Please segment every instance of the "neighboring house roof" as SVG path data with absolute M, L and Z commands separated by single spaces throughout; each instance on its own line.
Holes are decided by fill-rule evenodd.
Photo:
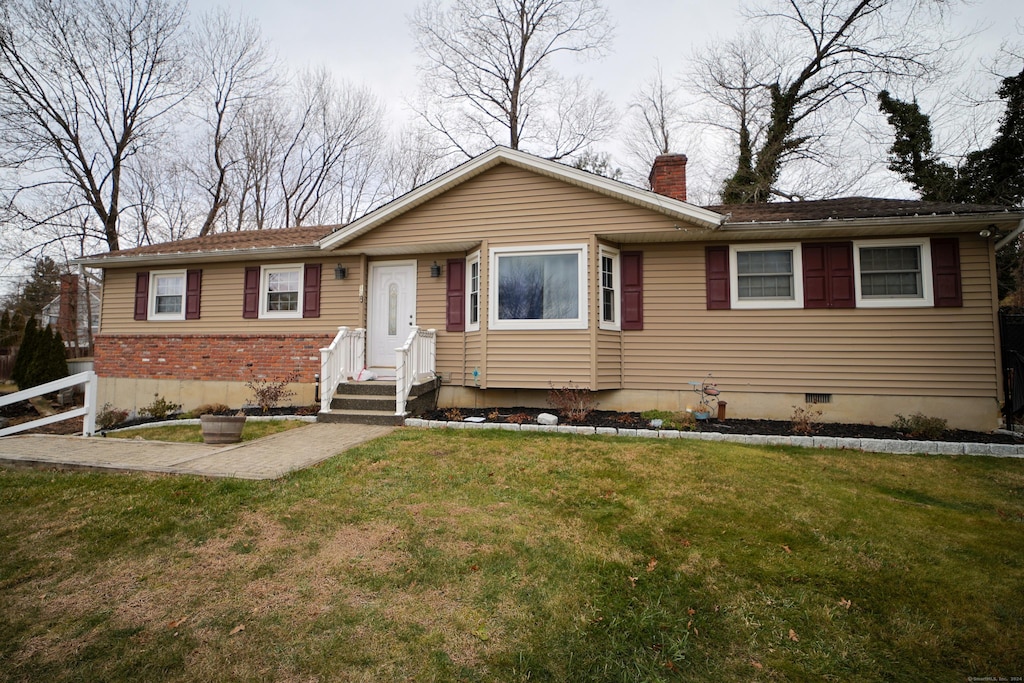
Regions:
M 314 255 L 322 250 L 337 249 L 367 232 L 500 164 L 509 164 L 661 213 L 679 221 L 674 230 L 651 233 L 607 233 L 599 236 L 627 243 L 816 237 L 822 238 L 891 235 L 920 231 L 953 232 L 991 224 L 1007 229 L 1024 226 L 1024 209 L 999 206 L 858 197 L 824 200 L 754 204 L 699 206 L 505 147 L 496 147 L 451 170 L 349 224 L 219 233 L 200 237 L 116 251 L 78 259 L 74 262 L 89 266 L 126 265 L 143 263 L 245 260 L 263 256 Z M 895 226 L 892 217 L 901 219 Z

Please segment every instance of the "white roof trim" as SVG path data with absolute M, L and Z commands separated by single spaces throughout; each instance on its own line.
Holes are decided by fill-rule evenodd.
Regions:
M 321 249 L 334 249 L 413 208 L 501 163 L 505 163 L 572 184 L 714 230 L 725 221 L 724 216 L 706 209 L 584 171 L 508 148 L 499 145 L 407 193 L 401 197 L 355 221 L 344 228 L 322 238 L 320 242 Z

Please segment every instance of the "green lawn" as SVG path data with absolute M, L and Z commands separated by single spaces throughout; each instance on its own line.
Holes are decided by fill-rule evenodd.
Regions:
M 0 470 L 0 680 L 21 681 L 462 681 L 873 681 L 963 681 L 970 677 L 1024 676 L 1024 460 L 889 455 L 742 446 L 722 443 L 636 440 L 500 432 L 402 430 L 275 483 L 181 477 Z
M 181 442 L 194 442 L 203 443 L 201 425 L 170 425 L 107 432 L 106 436 L 110 438 L 153 440 L 158 441 Z M 246 420 L 241 436 L 243 441 L 248 441 L 306 425 L 308 423 L 297 420 L 274 420 L 262 421 Z

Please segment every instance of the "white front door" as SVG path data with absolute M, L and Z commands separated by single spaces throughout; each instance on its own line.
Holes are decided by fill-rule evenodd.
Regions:
M 416 286 L 417 267 L 415 261 L 370 263 L 369 278 L 368 331 L 368 367 L 376 369 L 394 369 L 396 360 L 395 350 L 405 343 L 415 322 Z

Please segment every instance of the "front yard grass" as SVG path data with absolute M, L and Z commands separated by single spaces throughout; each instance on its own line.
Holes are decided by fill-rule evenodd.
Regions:
M 992 458 L 905 456 L 744 446 L 726 443 L 632 440 L 558 435 L 405 429 L 278 481 L 258 482 L 163 476 L 0 470 L 0 681 L 398 680 L 447 681 L 963 680 L 1024 675 L 1024 461 Z
M 179 442 L 194 442 L 203 443 L 201 425 L 173 425 L 151 426 L 105 433 L 107 438 L 152 440 L 156 441 Z M 249 441 L 306 425 L 308 423 L 297 420 L 270 420 L 262 421 L 246 420 L 241 436 L 243 441 Z

